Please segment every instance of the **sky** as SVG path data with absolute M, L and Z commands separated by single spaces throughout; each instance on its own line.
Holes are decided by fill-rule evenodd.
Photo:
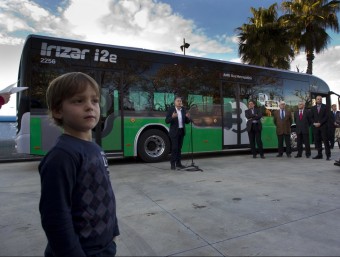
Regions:
M 180 48 L 184 40 L 191 45 L 186 51 L 186 55 L 196 56 L 235 62 L 240 62 L 238 51 L 237 33 L 236 28 L 249 21 L 251 14 L 250 7 L 258 8 L 262 7 L 266 8 L 275 3 L 281 4 L 282 0 L 139 0 L 13 0 L 0 0 L 0 64 L 0 90 L 16 81 L 17 77 L 20 57 L 25 38 L 30 34 L 44 35 L 79 40 L 116 45 L 129 46 L 179 54 L 183 54 Z M 332 38 L 327 50 L 315 57 L 313 68 L 313 74 L 324 80 L 334 92 L 340 93 L 340 35 L 331 31 L 327 31 Z M 291 64 L 291 70 L 305 72 L 307 65 L 303 51 Z M 10 103 L 4 106 L 0 111 L 0 115 L 15 115 L 15 97 L 12 97 Z

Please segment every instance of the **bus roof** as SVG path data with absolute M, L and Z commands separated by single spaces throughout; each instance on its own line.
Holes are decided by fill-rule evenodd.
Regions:
M 301 73 L 293 71 L 266 67 L 253 65 L 249 64 L 245 64 L 234 62 L 222 60 L 208 58 L 204 57 L 200 57 L 188 55 L 184 55 L 168 52 L 159 51 L 141 48 L 116 45 L 112 45 L 108 44 L 85 41 L 70 39 L 54 37 L 39 35 L 35 34 L 31 34 L 27 36 L 24 48 L 32 40 L 36 39 L 40 39 L 53 40 L 61 42 L 73 43 L 82 44 L 90 46 L 96 46 L 112 48 L 140 52 L 154 54 L 169 56 L 180 58 L 198 60 L 224 64 L 228 64 L 236 66 L 245 67 L 251 67 L 251 68 L 264 70 L 273 71 L 280 73 L 287 73 L 295 75 L 311 77 L 320 80 L 328 86 L 328 84 L 322 79 L 314 75 L 305 73 Z

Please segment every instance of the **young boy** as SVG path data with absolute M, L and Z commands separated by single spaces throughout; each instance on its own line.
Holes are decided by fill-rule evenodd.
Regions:
M 116 206 L 114 193 L 109 178 L 108 165 L 105 155 L 99 146 L 92 142 L 92 130 L 96 125 L 100 117 L 99 99 L 100 95 L 97 83 L 88 75 L 78 72 L 72 72 L 60 76 L 52 81 L 47 90 L 46 97 L 49 113 L 55 123 L 63 129 L 63 133 L 58 139 L 55 145 L 42 160 L 39 166 L 39 171 L 41 178 L 41 196 L 39 208 L 41 215 L 42 226 L 46 234 L 48 242 L 44 256 L 115 256 L 116 250 L 115 237 L 119 235 L 119 231 L 116 214 Z

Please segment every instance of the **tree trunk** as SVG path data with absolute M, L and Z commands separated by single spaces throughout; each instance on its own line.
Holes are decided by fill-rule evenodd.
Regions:
M 313 61 L 315 57 L 314 55 L 314 51 L 312 50 L 310 51 L 306 51 L 307 66 L 307 70 L 306 73 L 308 74 L 312 74 L 313 70 Z

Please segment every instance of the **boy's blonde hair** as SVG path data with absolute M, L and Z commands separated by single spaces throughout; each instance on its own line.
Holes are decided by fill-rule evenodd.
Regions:
M 99 98 L 100 94 L 99 87 L 97 83 L 93 78 L 86 74 L 81 72 L 71 72 L 62 75 L 58 77 L 51 81 L 47 89 L 46 96 L 46 101 L 48 109 L 49 114 L 52 119 L 57 126 L 63 126 L 63 120 L 53 117 L 53 111 L 58 111 L 61 109 L 63 101 L 72 97 L 76 94 L 85 91 L 89 85 L 96 93 Z

